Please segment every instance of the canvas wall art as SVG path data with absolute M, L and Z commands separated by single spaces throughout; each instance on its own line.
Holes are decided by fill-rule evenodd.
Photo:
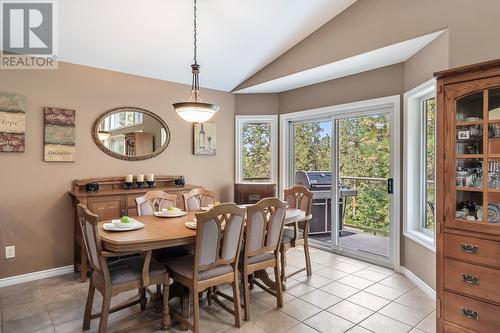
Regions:
M 194 152 L 193 150 L 194 155 L 204 155 L 211 156 L 216 155 L 216 123 L 196 123 L 194 126 Z
M 75 162 L 75 124 L 76 114 L 75 110 L 63 109 L 59 108 L 45 107 L 44 110 L 44 161 L 51 162 Z
M 24 152 L 25 148 L 25 121 L 26 99 L 24 96 L 14 93 L 0 92 L 0 152 Z

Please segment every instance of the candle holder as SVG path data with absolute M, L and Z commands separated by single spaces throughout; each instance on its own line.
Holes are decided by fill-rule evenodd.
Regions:
M 126 188 L 128 190 L 130 190 L 132 188 L 133 184 L 133 182 L 125 182 Z
M 143 184 L 144 186 L 144 181 L 140 182 L 141 181 L 136 181 L 136 185 L 137 184 L 139 189 L 142 188 Z
M 154 180 L 152 181 L 146 181 L 146 183 L 147 183 L 149 188 L 152 188 L 156 186 L 154 186 L 155 182 Z

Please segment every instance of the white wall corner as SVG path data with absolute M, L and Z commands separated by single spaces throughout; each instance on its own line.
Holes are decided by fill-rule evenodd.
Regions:
M 400 266 L 398 272 L 403 275 L 416 285 L 418 288 L 433 300 L 436 300 L 436 291 L 422 280 L 416 275 L 404 266 Z

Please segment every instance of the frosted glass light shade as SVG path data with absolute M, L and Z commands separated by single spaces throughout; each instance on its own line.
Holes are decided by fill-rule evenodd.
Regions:
M 174 109 L 181 118 L 189 122 L 197 123 L 201 123 L 207 121 L 212 118 L 215 113 L 219 110 L 219 106 L 214 104 L 197 102 L 181 102 L 173 104 Z

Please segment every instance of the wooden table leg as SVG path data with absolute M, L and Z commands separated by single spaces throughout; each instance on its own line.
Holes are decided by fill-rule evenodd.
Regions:
M 268 272 L 264 269 L 265 270 L 260 270 L 255 272 L 255 278 L 260 279 L 268 288 L 276 290 L 276 284 L 269 276 Z

